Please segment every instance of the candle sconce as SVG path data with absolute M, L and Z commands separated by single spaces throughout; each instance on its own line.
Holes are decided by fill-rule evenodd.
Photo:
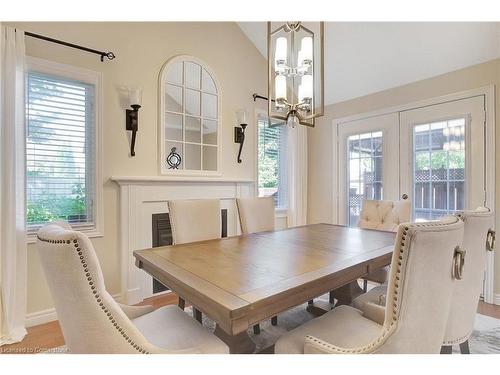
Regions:
M 135 148 L 136 134 L 138 130 L 138 111 L 141 105 L 142 90 L 137 88 L 129 88 L 129 100 L 131 109 L 126 109 L 126 131 L 132 131 L 130 155 L 133 157 L 135 156 Z
M 244 110 L 240 110 L 236 112 L 237 123 L 240 125 L 234 128 L 234 142 L 240 145 L 237 158 L 237 162 L 240 163 L 242 162 L 241 155 L 244 142 L 245 138 L 245 130 L 248 124 L 247 121 L 247 112 Z

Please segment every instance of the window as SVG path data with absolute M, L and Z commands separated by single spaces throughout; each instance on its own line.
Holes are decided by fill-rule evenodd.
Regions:
M 162 99 L 160 109 L 161 158 L 161 172 L 165 174 L 178 172 L 178 170 L 190 173 L 214 174 L 219 170 L 219 93 L 215 78 L 203 62 L 188 56 L 179 56 L 169 61 L 162 70 L 160 81 L 160 95 Z M 177 168 L 167 163 L 168 156 L 175 151 L 182 158 Z
M 287 164 L 286 160 L 287 126 L 273 119 L 269 120 L 267 116 L 260 115 L 257 117 L 258 139 L 258 196 L 273 196 L 275 201 L 276 208 L 284 210 L 287 206 Z
M 96 82 L 92 83 L 81 80 L 65 68 L 60 71 L 56 68 L 52 69 L 50 63 L 40 65 L 39 70 L 37 63 L 32 63 L 27 76 L 26 105 L 26 168 L 27 224 L 29 232 L 34 232 L 43 224 L 51 221 L 60 220 L 68 221 L 73 227 L 83 230 L 96 230 L 96 121 Z
M 383 199 L 383 161 L 382 157 L 383 147 L 383 133 L 380 131 L 353 135 L 348 137 L 348 161 L 349 165 L 348 172 L 348 194 L 349 226 L 356 226 L 358 222 L 363 199 L 372 199 L 379 200 Z
M 433 220 L 455 211 L 465 209 L 465 117 L 446 121 L 442 121 L 414 126 L 413 133 L 414 166 L 413 170 L 414 184 L 414 203 L 413 212 L 416 221 Z

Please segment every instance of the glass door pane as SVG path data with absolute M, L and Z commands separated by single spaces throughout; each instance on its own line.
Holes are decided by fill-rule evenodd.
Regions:
M 383 133 L 380 131 L 352 135 L 347 138 L 348 162 L 347 180 L 348 198 L 347 202 L 348 216 L 348 226 L 356 226 L 358 222 L 363 199 L 374 199 L 379 200 L 383 198 L 383 182 L 382 178 L 383 164 L 382 150 L 383 146 Z
M 466 155 L 465 144 L 465 129 L 466 119 L 462 117 L 449 120 L 413 126 L 413 214 L 416 221 L 434 220 L 458 210 L 462 210 L 466 207 L 465 183 L 466 179 L 465 160 Z

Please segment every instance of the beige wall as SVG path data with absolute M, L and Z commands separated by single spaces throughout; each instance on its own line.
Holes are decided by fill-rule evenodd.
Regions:
M 266 73 L 268 68 L 263 57 L 244 35 L 235 23 L 6 23 L 22 29 L 91 47 L 99 50 L 112 51 L 118 56 L 115 60 L 102 63 L 97 56 L 49 43 L 27 38 L 27 55 L 82 67 L 103 73 L 103 156 L 102 160 L 104 195 L 104 237 L 92 239 L 103 269 L 107 288 L 112 294 L 120 292 L 118 240 L 118 188 L 109 178 L 113 175 L 158 175 L 157 144 L 157 82 L 160 69 L 166 60 L 178 54 L 192 55 L 206 62 L 214 72 L 221 86 L 222 151 L 221 158 L 221 170 L 224 177 L 254 178 L 254 156 L 255 138 L 253 130 L 248 131 L 241 164 L 236 163 L 237 146 L 233 141 L 233 128 L 235 124 L 235 111 L 240 108 L 247 108 L 252 118 L 254 105 L 251 95 L 255 92 L 265 93 L 267 89 Z M 140 85 L 143 89 L 143 97 L 135 158 L 129 157 L 129 144 L 125 128 L 124 109 L 120 103 L 119 88 L 128 85 Z M 28 251 L 28 313 L 48 309 L 53 306 L 34 246 L 30 245 Z
M 326 115 L 319 120 L 317 125 L 314 129 L 310 129 L 308 139 L 309 144 L 308 209 L 308 219 L 309 223 L 324 222 L 332 222 L 332 187 L 335 182 L 332 172 L 332 120 L 338 118 L 409 103 L 417 101 L 493 84 L 496 84 L 496 180 L 500 182 L 500 99 L 498 93 L 498 88 L 500 84 L 500 59 L 498 59 L 432 78 L 347 101 L 329 106 L 325 109 Z M 495 293 L 500 293 L 500 256 L 496 255 Z M 500 184 L 496 182 L 497 228 L 500 227 Z

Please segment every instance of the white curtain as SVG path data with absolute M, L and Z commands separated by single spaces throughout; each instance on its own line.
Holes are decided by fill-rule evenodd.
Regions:
M 287 142 L 287 161 L 288 167 L 287 171 L 288 181 L 288 226 L 293 227 L 307 224 L 307 169 L 308 163 L 307 152 L 307 127 L 302 125 L 296 125 L 295 128 L 287 128 L 288 137 Z
M 22 341 L 26 333 L 25 324 L 26 302 L 27 253 L 26 242 L 25 217 L 25 102 L 24 94 L 25 88 L 25 55 L 24 32 L 8 27 L 1 27 L 0 89 L 0 220 L 0 265 L 1 313 L 0 318 L 1 328 L 0 345 Z

